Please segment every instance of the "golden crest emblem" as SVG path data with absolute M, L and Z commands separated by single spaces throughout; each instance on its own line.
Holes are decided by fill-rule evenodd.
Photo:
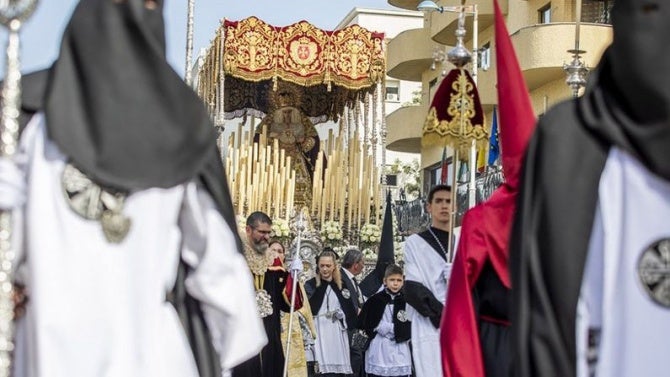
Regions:
M 303 66 L 312 64 L 317 58 L 318 47 L 316 43 L 308 38 L 302 37 L 297 40 L 291 41 L 289 48 L 291 59 L 295 61 L 298 64 Z

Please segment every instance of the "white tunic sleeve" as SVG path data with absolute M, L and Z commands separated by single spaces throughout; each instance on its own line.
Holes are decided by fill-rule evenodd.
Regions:
M 184 204 L 179 222 L 183 233 L 183 243 L 182 258 L 194 269 L 185 282 L 188 292 L 202 303 L 202 307 L 215 347 L 220 354 L 222 369 L 227 370 L 259 353 L 267 340 L 261 320 L 257 313 L 251 274 L 243 257 L 236 249 L 233 233 L 217 210 L 213 201 L 208 193 L 191 182 L 186 188 Z
M 404 246 L 404 258 L 405 280 L 415 281 L 421 283 L 425 285 L 423 275 L 420 270 L 416 258 L 416 252 L 415 243 L 411 242 L 406 242 Z

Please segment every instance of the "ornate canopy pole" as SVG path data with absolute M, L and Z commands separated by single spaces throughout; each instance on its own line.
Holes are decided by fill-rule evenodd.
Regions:
M 472 78 L 475 85 L 477 85 L 478 65 L 477 57 L 478 41 L 478 9 L 477 4 L 469 6 L 464 5 L 465 1 L 461 0 L 461 6 L 457 8 L 459 13 L 458 26 L 456 31 L 457 43 L 455 47 L 447 53 L 447 60 L 460 69 L 472 61 Z M 477 145 L 476 139 L 472 139 L 470 148 L 469 169 L 470 175 L 468 185 L 468 208 L 472 208 L 476 203 L 476 193 Z M 473 17 L 473 54 L 464 47 L 463 40 L 466 34 L 465 23 L 465 15 L 470 13 Z M 442 7 L 442 11 L 449 10 Z M 457 170 L 454 162 L 454 171 Z M 456 203 L 455 200 L 451 203 Z
M 478 10 L 476 6 L 464 6 L 465 0 L 461 0 L 461 6 L 453 7 L 439 6 L 432 1 L 426 0 L 419 4 L 418 9 L 423 11 L 454 12 L 459 12 L 457 28 L 455 34 L 457 39 L 456 46 L 446 54 L 446 59 L 456 67 L 442 82 L 433 100 L 423 131 L 423 145 L 428 144 L 435 140 L 448 144 L 453 144 L 454 152 L 452 156 L 452 209 L 449 234 L 453 234 L 457 210 L 457 162 L 470 156 L 469 203 L 468 208 L 474 206 L 476 193 L 476 150 L 478 142 L 487 138 L 487 133 L 483 126 L 483 114 L 476 87 L 477 62 L 473 55 L 464 45 L 466 13 L 473 15 L 473 44 L 476 48 L 478 41 Z M 473 77 L 469 75 L 464 67 L 473 61 Z M 448 251 L 451 260 L 454 246 L 453 241 L 448 244 Z M 451 87 L 449 92 L 445 93 L 440 90 L 446 85 Z M 459 72 L 455 81 L 454 70 Z M 438 96 L 449 97 L 448 101 Z M 448 108 L 445 110 L 439 109 L 440 106 Z
M 458 26 L 455 33 L 457 38 L 457 42 L 455 47 L 447 53 L 447 60 L 459 69 L 462 69 L 472 61 L 472 54 L 464 47 L 463 39 L 466 34 L 465 25 L 465 16 L 464 7 L 460 7 Z M 451 199 L 452 207 L 449 226 L 449 233 L 453 239 L 453 230 L 455 225 L 457 210 L 457 179 L 458 171 L 457 164 L 459 160 L 459 150 L 462 149 L 456 146 L 452 160 L 452 182 Z M 464 123 L 465 119 L 465 105 L 460 105 L 460 132 L 463 136 L 465 127 Z M 453 259 L 454 249 L 454 242 L 450 240 L 447 250 L 450 263 Z M 473 138 L 472 142 L 475 146 L 475 141 Z
M 0 156 L 4 158 L 10 158 L 16 153 L 19 133 L 19 117 L 21 106 L 21 92 L 20 49 L 19 31 L 23 23 L 33 12 L 37 4 L 37 0 L 11 0 L 0 3 L 0 21 L 9 31 L 6 53 L 6 73 L 2 93 L 3 103 L 0 118 L 1 131 L 0 136 Z M 0 377 L 8 377 L 11 373 L 12 354 L 14 347 L 13 337 L 14 331 L 13 271 L 16 253 L 12 248 L 11 236 L 13 223 L 11 210 L 2 210 L 0 214 Z
M 187 34 L 186 47 L 185 70 L 185 82 L 190 86 L 192 86 L 193 78 L 192 69 L 192 65 L 194 24 L 194 12 L 195 0 L 188 0 L 187 19 Z
M 474 207 L 476 203 L 476 180 L 477 158 L 477 149 L 476 142 L 473 138 L 471 142 L 470 155 L 470 173 L 468 203 L 468 208 Z M 473 80 L 476 86 L 478 83 L 478 11 L 477 4 L 472 5 L 473 25 L 473 42 L 472 73 Z

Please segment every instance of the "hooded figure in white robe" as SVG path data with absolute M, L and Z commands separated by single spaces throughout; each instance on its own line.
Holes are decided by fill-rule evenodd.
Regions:
M 668 374 L 667 351 L 670 346 L 670 229 L 667 224 L 670 213 L 670 47 L 670 8 L 665 0 L 617 0 L 612 8 L 613 42 L 592 74 L 583 96 L 558 105 L 543 115 L 527 150 L 516 217 L 511 237 L 513 375 L 522 377 L 541 376 L 660 376 Z
M 13 376 L 217 376 L 259 352 L 266 340 L 256 309 L 251 278 L 242 255 L 224 172 L 215 144 L 216 137 L 203 104 L 166 62 L 162 1 L 126 0 L 81 0 L 64 34 L 60 54 L 50 71 L 44 97 L 23 110 L 36 113 L 22 131 L 16 156 L 0 159 L 0 208 L 12 210 L 14 224 L 12 240 L 16 256 L 15 283 L 26 288 L 25 314 L 17 319 Z

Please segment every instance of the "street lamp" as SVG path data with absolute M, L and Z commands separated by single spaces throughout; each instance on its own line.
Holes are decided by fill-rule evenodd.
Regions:
M 440 6 L 439 6 L 433 1 L 429 0 L 425 0 L 418 4 L 417 9 L 418 10 L 424 12 L 432 12 L 437 11 L 441 13 L 445 12 L 444 11 L 444 7 Z

